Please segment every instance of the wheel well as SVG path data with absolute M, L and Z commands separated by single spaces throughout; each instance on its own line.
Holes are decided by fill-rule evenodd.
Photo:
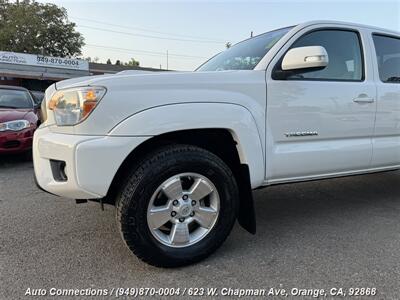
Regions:
M 124 161 L 117 172 L 112 182 L 106 197 L 103 200 L 104 203 L 115 204 L 116 197 L 121 184 L 129 173 L 133 164 L 146 155 L 156 149 L 165 145 L 176 144 L 187 144 L 197 146 L 213 153 L 222 159 L 231 169 L 235 177 L 239 187 L 241 208 L 240 206 L 242 217 L 239 213 L 239 223 L 249 231 L 255 233 L 254 209 L 253 207 L 250 180 L 250 173 L 247 165 L 241 164 L 237 148 L 236 149 L 237 142 L 234 140 L 230 131 L 226 129 L 195 129 L 193 130 L 185 130 L 162 134 L 154 137 L 146 141 L 133 150 Z M 249 214 L 244 212 L 242 208 L 249 210 Z M 243 222 L 252 224 L 248 225 L 242 224 Z M 249 226 L 254 228 L 249 230 Z M 245 220 L 242 222 L 241 219 Z
M 240 164 L 238 153 L 236 149 L 236 143 L 233 139 L 229 131 L 224 129 L 204 129 L 199 130 L 186 130 L 168 133 L 156 136 L 146 141 L 133 150 L 124 161 L 117 172 L 110 187 L 107 197 L 107 203 L 112 203 L 116 190 L 121 182 L 126 178 L 127 174 L 130 170 L 130 167 L 142 157 L 160 147 L 171 144 L 187 144 L 197 146 L 207 150 L 219 156 L 232 170 L 234 172 Z

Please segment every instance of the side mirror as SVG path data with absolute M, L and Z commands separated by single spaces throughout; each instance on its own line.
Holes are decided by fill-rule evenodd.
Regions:
M 286 54 L 283 59 L 281 67 L 283 71 L 295 70 L 304 69 L 317 68 L 321 69 L 327 66 L 329 62 L 328 54 L 324 47 L 320 46 L 308 46 L 304 47 L 301 47 L 290 49 Z

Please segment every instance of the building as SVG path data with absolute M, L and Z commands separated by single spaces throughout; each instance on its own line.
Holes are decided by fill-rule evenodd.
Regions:
M 163 71 L 159 69 L 117 65 L 93 63 L 89 63 L 88 61 L 79 59 L 61 58 L 22 53 L 4 52 L 0 52 L 0 85 L 7 85 L 22 86 L 31 90 L 44 91 L 50 85 L 55 82 L 71 78 L 86 76 L 108 74 L 114 74 L 122 71 L 133 70 L 140 72 Z

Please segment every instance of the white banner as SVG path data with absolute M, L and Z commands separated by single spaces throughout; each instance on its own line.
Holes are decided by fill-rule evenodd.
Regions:
M 6 52 L 0 52 L 0 63 L 16 64 L 21 65 L 39 66 L 43 67 L 54 68 L 60 68 L 67 69 L 89 71 L 89 63 L 85 60 L 65 58 L 52 57 L 39 55 L 35 55 L 22 53 Z

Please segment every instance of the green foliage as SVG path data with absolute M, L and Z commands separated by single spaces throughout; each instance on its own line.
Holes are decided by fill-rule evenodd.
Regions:
M 84 45 L 84 39 L 80 33 L 75 31 L 75 24 L 68 21 L 67 13 L 65 9 L 59 7 L 54 4 L 48 4 L 38 3 L 32 0 L 25 0 L 15 3 L 8 0 L 0 0 L 0 50 L 7 51 L 40 54 L 63 57 L 77 56 L 81 54 L 81 49 Z
M 139 66 L 140 64 L 138 60 L 137 62 L 134 58 L 130 58 L 132 59 L 128 62 L 124 64 L 127 66 Z

